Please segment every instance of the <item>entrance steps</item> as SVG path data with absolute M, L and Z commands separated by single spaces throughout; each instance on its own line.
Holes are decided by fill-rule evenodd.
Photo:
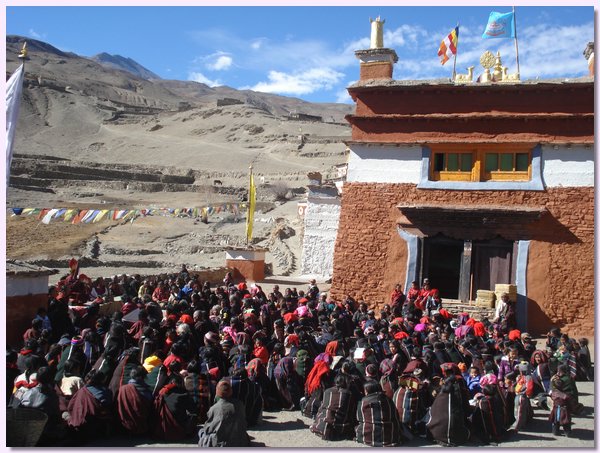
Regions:
M 474 301 L 464 302 L 460 300 L 448 299 L 443 299 L 443 307 L 447 309 L 451 314 L 455 315 L 459 313 L 466 312 L 472 317 L 478 320 L 482 320 L 485 316 L 490 320 L 492 320 L 495 314 L 495 309 L 481 306 L 475 305 Z

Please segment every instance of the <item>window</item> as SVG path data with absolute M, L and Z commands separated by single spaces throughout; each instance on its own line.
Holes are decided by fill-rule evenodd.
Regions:
M 530 181 L 531 165 L 531 151 L 525 145 L 508 145 L 494 144 L 466 145 L 452 144 L 454 145 L 432 146 L 432 153 L 430 179 L 434 181 L 470 181 L 474 182 L 487 181 Z

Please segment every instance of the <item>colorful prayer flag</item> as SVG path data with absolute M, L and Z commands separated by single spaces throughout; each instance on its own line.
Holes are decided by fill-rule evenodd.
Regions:
M 451 55 L 456 55 L 457 51 L 457 45 L 459 32 L 459 28 L 460 27 L 456 26 L 441 43 L 438 51 L 438 55 L 440 58 L 441 64 L 444 65 L 449 59 Z
M 505 13 L 491 12 L 488 21 L 488 23 L 482 36 L 483 39 L 496 38 L 515 38 L 514 16 L 514 12 Z

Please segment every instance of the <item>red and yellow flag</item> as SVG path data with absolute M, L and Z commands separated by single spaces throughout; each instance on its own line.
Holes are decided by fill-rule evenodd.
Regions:
M 459 28 L 457 25 L 441 43 L 438 51 L 438 55 L 440 58 L 441 64 L 444 65 L 449 59 L 451 55 L 456 55 L 457 51 L 457 47 Z

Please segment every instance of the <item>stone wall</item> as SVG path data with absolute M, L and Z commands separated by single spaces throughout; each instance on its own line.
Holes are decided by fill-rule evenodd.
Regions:
M 301 272 L 304 275 L 314 275 L 328 278 L 331 277 L 333 269 L 333 256 L 335 243 L 339 220 L 340 207 L 340 203 L 338 199 L 335 199 L 326 201 L 322 200 L 309 202 L 304 221 L 304 235 L 302 255 Z
M 47 293 L 42 294 L 32 294 L 20 296 L 12 296 L 6 298 L 6 343 L 7 347 L 12 347 L 18 350 L 22 348 L 23 344 L 23 335 L 28 328 L 31 327 L 31 322 L 36 315 L 39 308 L 47 308 L 47 302 L 48 298 Z
M 573 335 L 593 335 L 594 329 L 594 188 L 551 188 L 544 192 L 514 191 L 467 191 L 419 190 L 411 184 L 345 183 L 338 234 L 335 249 L 333 279 L 330 296 L 338 300 L 347 295 L 364 299 L 370 306 L 379 307 L 388 301 L 394 284 L 405 280 L 407 251 L 405 242 L 399 237 L 397 225 L 400 215 L 396 205 L 401 204 L 480 205 L 546 207 L 549 212 L 522 234 L 531 242 L 527 274 L 529 330 L 535 333 L 545 333 L 554 323 Z M 466 224 L 464 237 L 469 238 L 469 230 Z

